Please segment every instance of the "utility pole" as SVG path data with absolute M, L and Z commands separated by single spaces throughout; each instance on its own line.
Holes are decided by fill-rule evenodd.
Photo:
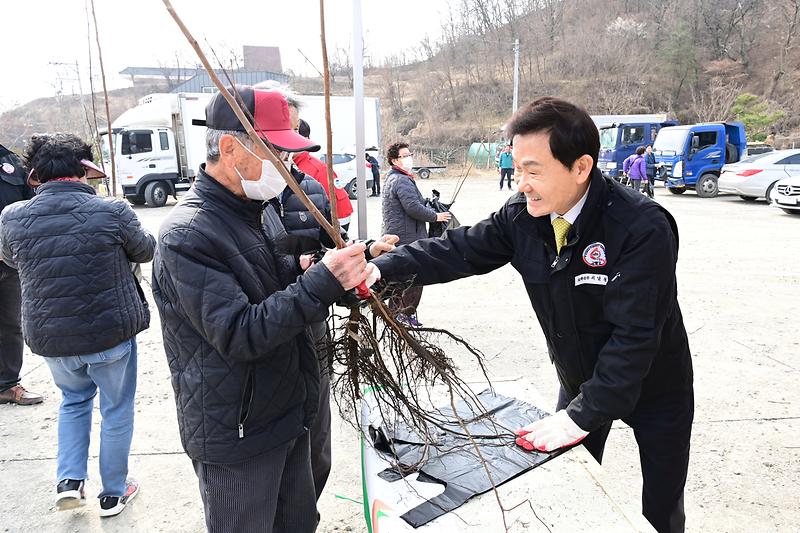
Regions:
M 519 67 L 520 49 L 519 38 L 516 38 L 514 44 L 514 75 L 513 98 L 512 113 L 518 109 L 519 85 Z
M 352 55 L 353 83 L 355 106 L 356 160 L 357 186 L 358 228 L 359 239 L 367 239 L 367 234 L 366 183 L 365 169 L 366 165 L 365 154 L 364 105 L 363 42 L 361 0 L 353 0 L 353 24 Z

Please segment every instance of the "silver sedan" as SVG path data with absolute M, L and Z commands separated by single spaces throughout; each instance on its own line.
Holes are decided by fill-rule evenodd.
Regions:
M 720 192 L 739 195 L 744 200 L 753 201 L 759 198 L 765 198 L 769 202 L 771 193 L 777 181 L 783 178 L 794 176 L 800 176 L 800 149 L 792 149 L 775 151 L 748 157 L 736 163 L 723 166 L 718 183 Z

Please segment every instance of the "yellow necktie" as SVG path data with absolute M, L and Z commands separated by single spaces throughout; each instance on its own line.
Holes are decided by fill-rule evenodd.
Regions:
M 561 217 L 557 217 L 551 221 L 554 231 L 557 254 L 560 254 L 560 250 L 567 243 L 567 235 L 571 225 L 567 220 Z

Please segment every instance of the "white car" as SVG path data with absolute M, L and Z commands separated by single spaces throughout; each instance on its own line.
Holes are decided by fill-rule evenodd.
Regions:
M 338 153 L 333 153 L 333 169 L 337 176 L 334 184 L 338 188 L 344 189 L 352 200 L 357 198 L 356 167 L 356 155 L 353 153 L 340 152 Z M 365 162 L 366 185 L 367 189 L 371 189 L 373 179 L 370 163 Z M 319 155 L 319 159 L 324 163 L 326 162 L 326 156 L 324 153 Z
M 779 208 L 789 214 L 795 214 L 800 215 L 800 175 L 794 177 L 786 178 L 778 181 L 775 185 L 774 189 L 771 194 L 771 206 Z
M 765 198 L 769 202 L 771 193 L 777 181 L 784 178 L 794 176 L 800 176 L 800 149 L 789 149 L 769 152 L 748 157 L 736 163 L 724 165 L 718 181 L 719 191 L 723 193 L 735 194 L 748 201 L 753 201 L 759 198 Z

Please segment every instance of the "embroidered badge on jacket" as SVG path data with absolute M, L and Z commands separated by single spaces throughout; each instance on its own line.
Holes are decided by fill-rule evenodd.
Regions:
M 584 263 L 589 266 L 594 268 L 598 268 L 606 266 L 607 262 L 604 243 L 599 242 L 595 242 L 586 247 L 582 255 Z

